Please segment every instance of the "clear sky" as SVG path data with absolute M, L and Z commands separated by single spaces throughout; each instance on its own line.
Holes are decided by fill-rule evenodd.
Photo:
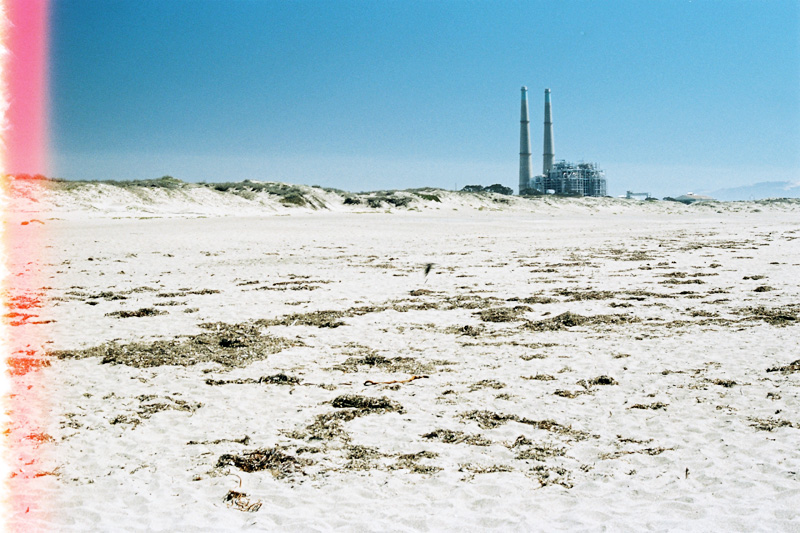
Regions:
M 51 175 L 71 179 L 144 179 L 170 175 L 186 181 L 274 180 L 360 190 L 501 183 L 517 189 L 520 85 L 529 86 L 534 171 L 541 169 L 543 89 L 551 88 L 556 159 L 593 161 L 606 171 L 610 195 L 630 189 L 665 196 L 777 180 L 800 181 L 800 1 L 577 1 L 539 2 L 485 1 L 51 0 Z

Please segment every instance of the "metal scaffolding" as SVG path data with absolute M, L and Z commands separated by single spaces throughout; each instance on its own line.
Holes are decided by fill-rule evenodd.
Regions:
M 575 164 L 561 160 L 554 163 L 547 175 L 537 176 L 532 179 L 526 194 L 552 194 L 566 196 L 587 196 L 598 197 L 607 196 L 607 187 L 604 172 L 598 169 L 594 163 L 582 163 Z

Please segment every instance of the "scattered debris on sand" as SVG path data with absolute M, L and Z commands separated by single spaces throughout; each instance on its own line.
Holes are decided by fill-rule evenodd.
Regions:
M 128 424 L 135 428 L 143 422 L 159 412 L 170 410 L 181 411 L 192 413 L 203 406 L 197 402 L 188 402 L 184 400 L 170 397 L 161 397 L 154 395 L 141 395 L 136 399 L 140 401 L 140 406 L 135 413 L 119 415 L 110 420 L 110 424 L 114 425 L 119 424 Z
M 521 316 L 524 312 L 531 311 L 531 308 L 527 306 L 516 306 L 512 308 L 508 307 L 492 308 L 483 310 L 478 313 L 479 318 L 486 322 L 509 322 L 521 320 Z
M 470 385 L 469 390 L 473 392 L 482 389 L 490 388 L 491 389 L 501 389 L 506 387 L 506 384 L 494 379 L 485 379 Z
M 102 357 L 102 364 L 121 364 L 141 368 L 168 365 L 189 366 L 206 362 L 214 362 L 226 367 L 241 367 L 266 358 L 289 347 L 300 345 L 299 341 L 295 341 L 263 334 L 261 328 L 252 324 L 227 324 L 219 322 L 199 325 L 207 331 L 196 335 L 170 340 L 159 340 L 151 342 L 137 342 L 126 344 L 120 344 L 113 342 L 94 347 L 77 350 L 50 351 L 49 355 L 64 359 L 79 359 L 89 357 Z
M 762 306 L 741 308 L 735 312 L 745 316 L 745 320 L 762 320 L 772 325 L 782 327 L 795 324 L 800 320 L 800 304 L 794 304 L 773 308 Z
M 800 372 L 800 359 L 799 359 L 787 365 L 768 368 L 766 372 L 781 372 L 785 374 L 796 372 Z
M 143 317 L 148 317 L 162 315 L 167 313 L 166 311 L 162 311 L 154 308 L 140 308 L 140 309 L 132 311 L 123 310 L 106 313 L 105 317 L 106 316 L 120 318 Z
M 537 373 L 536 375 L 528 376 L 521 376 L 522 379 L 529 380 L 548 381 L 552 381 L 556 379 L 554 376 L 547 374 L 543 374 Z
M 430 440 L 434 440 L 445 443 L 452 444 L 459 444 L 463 443 L 478 446 L 488 446 L 492 444 L 492 441 L 479 435 L 471 435 L 463 432 L 444 429 L 438 429 L 422 435 L 422 438 Z
M 564 330 L 575 326 L 594 325 L 614 325 L 638 322 L 638 318 L 628 315 L 606 315 L 584 316 L 567 311 L 552 318 L 531 322 L 527 322 L 522 326 L 526 329 L 534 331 L 553 331 Z
M 389 466 L 389 470 L 393 470 L 406 469 L 413 473 L 422 474 L 433 474 L 442 470 L 441 467 L 422 464 L 419 462 L 423 459 L 433 459 L 439 456 L 437 453 L 428 451 L 422 451 L 416 453 L 399 455 L 395 463 Z
M 784 419 L 778 419 L 771 417 L 765 418 L 751 418 L 751 426 L 760 431 L 772 431 L 777 428 L 786 427 L 800 429 L 800 425 Z
M 404 357 L 400 356 L 392 358 L 387 358 L 377 354 L 373 351 L 367 350 L 361 357 L 349 357 L 342 363 L 331 368 L 346 373 L 353 373 L 361 371 L 367 371 L 371 369 L 377 369 L 389 373 L 401 373 L 419 375 L 429 373 L 435 371 L 435 366 L 430 364 L 424 364 L 411 357 Z
M 641 404 L 637 403 L 629 407 L 631 409 L 643 409 L 660 410 L 664 410 L 669 405 L 662 402 L 656 402 L 649 404 Z
M 354 394 L 347 394 L 336 397 L 330 404 L 335 408 L 342 409 L 351 408 L 365 413 L 370 412 L 405 412 L 400 404 L 385 397 L 379 397 L 381 398 L 363 396 Z
M 591 385 L 618 385 L 619 383 L 612 377 L 606 375 L 602 375 L 591 379 L 588 383 Z
M 503 425 L 508 422 L 511 421 L 529 425 L 535 429 L 539 429 L 551 432 L 574 437 L 578 439 L 584 439 L 589 437 L 588 433 L 573 429 L 569 426 L 565 426 L 552 420 L 533 420 L 513 414 L 507 415 L 486 410 L 473 410 L 459 415 L 462 420 L 471 420 L 477 422 L 482 429 L 493 429 Z
M 300 378 L 281 373 L 272 375 L 256 378 L 244 378 L 225 380 L 207 379 L 205 384 L 212 385 L 245 384 L 265 384 L 288 385 L 296 385 L 301 383 Z
M 278 447 L 258 449 L 238 455 L 234 454 L 225 454 L 219 457 L 216 467 L 221 468 L 228 466 L 234 466 L 247 473 L 267 470 L 275 477 L 279 479 L 285 478 L 296 473 L 302 473 L 302 467 L 313 463 L 307 459 L 299 459 L 285 453 Z

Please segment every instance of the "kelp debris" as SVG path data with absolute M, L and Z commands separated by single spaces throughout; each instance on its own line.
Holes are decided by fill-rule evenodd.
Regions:
M 474 392 L 478 390 L 487 388 L 496 389 L 500 389 L 505 388 L 505 384 L 497 380 L 491 379 L 485 379 L 470 385 L 469 390 Z
M 800 424 L 796 424 L 784 419 L 778 419 L 770 417 L 766 418 L 751 418 L 751 426 L 760 431 L 772 431 L 777 428 L 788 427 L 800 429 Z
M 661 410 L 665 409 L 669 405 L 662 402 L 657 402 L 649 404 L 635 404 L 629 407 L 631 409 L 640 409 Z
M 532 310 L 527 306 L 519 305 L 521 306 L 509 307 L 504 307 L 485 309 L 479 312 L 478 314 L 481 320 L 487 322 L 509 322 L 521 320 L 521 316 L 524 312 Z
M 567 311 L 555 317 L 532 322 L 526 322 L 523 327 L 533 331 L 553 331 L 564 330 L 574 326 L 593 325 L 601 324 L 608 325 L 625 324 L 640 321 L 635 317 L 627 315 L 604 315 L 584 316 Z
M 156 316 L 165 314 L 168 312 L 156 309 L 151 307 L 152 308 L 141 308 L 137 310 L 131 311 L 123 310 L 106 313 L 105 316 L 119 318 L 144 317 Z
M 800 359 L 799 359 L 789 364 L 784 366 L 779 366 L 768 368 L 766 372 L 780 372 L 785 373 L 800 372 Z
M 589 434 L 582 431 L 573 429 L 569 426 L 565 426 L 552 420 L 533 420 L 512 414 L 508 415 L 485 410 L 474 410 L 460 414 L 459 417 L 463 420 L 471 420 L 477 422 L 482 429 L 494 429 L 510 421 L 516 422 L 532 426 L 533 428 L 571 436 L 578 438 L 587 438 Z
M 438 429 L 422 435 L 422 438 L 429 440 L 434 440 L 445 443 L 452 444 L 459 444 L 463 443 L 478 446 L 488 446 L 492 444 L 492 441 L 479 435 L 471 435 L 463 432 L 444 429 Z
M 151 342 L 135 342 L 127 344 L 120 344 L 113 342 L 85 349 L 55 351 L 48 354 L 63 359 L 80 359 L 88 357 L 102 357 L 102 364 L 122 364 L 139 368 L 167 365 L 189 366 L 206 362 L 214 362 L 227 367 L 242 367 L 292 346 L 300 345 L 299 342 L 263 334 L 259 326 L 251 324 L 227 324 L 219 323 L 200 324 L 206 331 L 196 335 L 168 340 L 159 340 Z
M 267 376 L 263 376 L 259 378 L 245 378 L 226 380 L 207 379 L 205 384 L 212 385 L 243 384 L 266 384 L 289 385 L 298 385 L 301 381 L 299 378 L 281 373 L 273 375 Z
M 331 403 L 334 408 L 342 409 L 343 408 L 350 408 L 362 411 L 399 412 L 404 411 L 400 404 L 385 397 L 370 397 L 352 394 L 345 394 L 337 397 Z
M 442 470 L 442 467 L 420 464 L 419 461 L 423 459 L 432 459 L 438 457 L 438 453 L 427 451 L 422 451 L 416 453 L 399 455 L 396 462 L 389 466 L 389 470 L 407 469 L 413 473 L 424 474 L 432 474 Z
M 218 458 L 217 468 L 223 468 L 227 466 L 234 466 L 247 473 L 268 470 L 274 477 L 281 479 L 302 471 L 302 467 L 313 463 L 308 459 L 299 459 L 285 453 L 276 447 L 259 449 L 239 455 L 233 454 L 224 454 Z

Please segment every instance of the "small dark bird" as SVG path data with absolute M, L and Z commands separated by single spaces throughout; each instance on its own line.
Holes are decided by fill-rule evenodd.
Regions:
M 425 265 L 424 272 L 425 276 L 427 277 L 431 270 L 434 265 L 434 263 L 428 263 Z

